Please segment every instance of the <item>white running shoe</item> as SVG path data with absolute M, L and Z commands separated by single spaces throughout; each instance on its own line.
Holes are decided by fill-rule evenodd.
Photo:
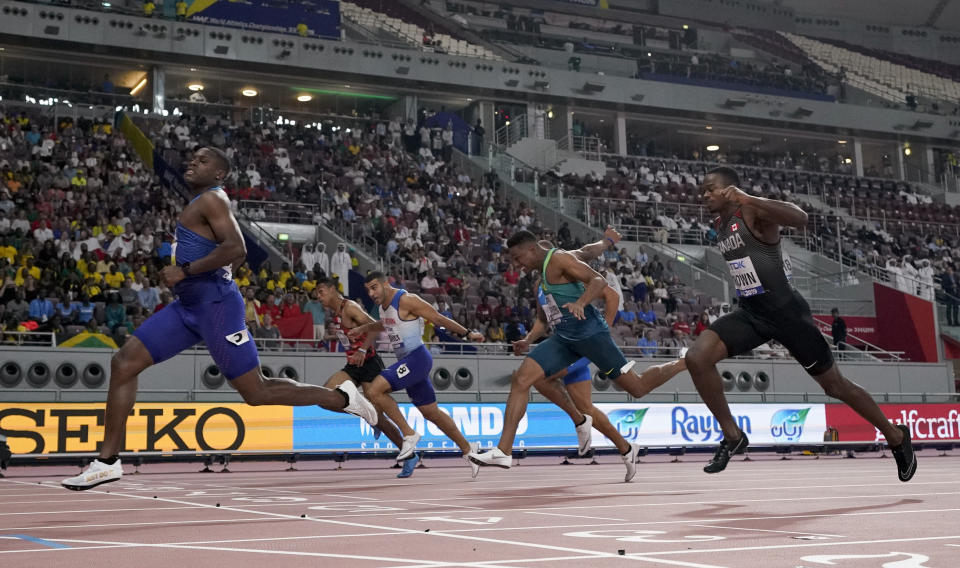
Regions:
M 478 454 L 480 451 L 480 447 L 479 442 L 470 442 L 470 452 L 463 456 L 466 461 L 471 468 L 471 477 L 476 478 L 479 472 L 480 466 L 472 461 L 469 457 L 469 455 L 474 454 Z
M 410 436 L 404 436 L 401 448 L 399 453 L 396 457 L 396 461 L 404 461 L 412 455 L 416 448 L 418 442 L 421 437 L 417 432 Z
M 492 450 L 482 453 L 476 452 L 472 452 L 467 456 L 470 461 L 480 466 L 493 466 L 508 469 L 512 466 L 512 456 L 504 453 L 496 446 Z
M 576 430 L 578 441 L 578 454 L 581 456 L 585 455 L 591 448 L 593 418 L 589 415 L 585 415 L 585 420 L 581 425 L 576 426 Z
M 639 444 L 630 443 L 630 450 L 625 454 L 621 455 L 622 460 L 623 460 L 627 470 L 625 476 L 625 482 L 630 482 L 636 473 L 636 463 L 639 450 Z
M 336 389 L 345 394 L 348 399 L 348 403 L 342 410 L 346 412 L 360 417 L 371 426 L 375 427 L 379 420 L 379 415 L 377 410 L 370 401 L 366 399 L 353 382 L 348 380 L 337 386 Z
M 95 459 L 80 475 L 62 480 L 62 486 L 68 489 L 78 491 L 87 490 L 102 484 L 116 481 L 122 478 L 123 472 L 120 458 L 112 466 Z

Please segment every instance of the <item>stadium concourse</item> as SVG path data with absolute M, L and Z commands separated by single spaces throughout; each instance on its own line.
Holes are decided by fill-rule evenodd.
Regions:
M 140 566 L 229 566 L 264 561 L 280 566 L 480 567 L 649 565 L 697 568 L 960 567 L 960 410 L 956 362 L 960 357 L 960 54 L 960 5 L 936 0 L 772 1 L 480 0 L 0 1 L 0 565 L 32 567 L 134 562 Z M 176 354 L 166 352 L 193 337 L 207 340 Z

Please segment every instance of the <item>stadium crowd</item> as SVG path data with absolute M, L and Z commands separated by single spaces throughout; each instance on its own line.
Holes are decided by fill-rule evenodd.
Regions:
M 179 169 L 190 150 L 209 143 L 226 149 L 238 172 L 227 188 L 235 199 L 303 202 L 317 206 L 317 219 L 339 233 L 372 242 L 402 286 L 421 293 L 442 311 L 484 331 L 491 341 L 512 341 L 523 335 L 535 316 L 535 275 L 515 271 L 505 259 L 504 240 L 515 230 L 528 227 L 565 249 L 580 246 L 566 225 L 555 234 L 544 230 L 525 203 L 508 200 L 494 176 L 473 180 L 450 161 L 442 130 L 418 129 L 392 121 L 352 121 L 315 128 L 292 124 L 238 125 L 197 115 L 141 123 L 169 164 Z M 5 281 L 0 292 L 0 318 L 4 331 L 50 331 L 63 338 L 85 330 L 106 333 L 121 343 L 145 318 L 174 299 L 157 275 L 174 253 L 173 232 L 182 200 L 162 188 L 106 120 L 62 119 L 56 124 L 34 112 L 16 111 L 0 115 L 0 263 Z M 641 346 L 646 357 L 687 346 L 723 308 L 682 283 L 670 261 L 613 248 L 595 264 L 623 297 L 614 331 L 621 344 Z M 241 267 L 234 276 L 248 302 L 247 320 L 257 338 L 280 339 L 285 319 L 310 315 L 315 339 L 331 339 L 330 317 L 312 294 L 318 279 L 334 276 L 349 295 L 363 298 L 362 290 L 350 290 L 346 273 L 357 264 L 345 243 L 329 253 L 323 243 L 308 243 L 281 266 Z M 944 272 L 960 257 L 955 238 L 850 227 L 840 237 L 856 243 L 845 250 L 886 270 L 893 283 L 899 276 L 886 265 L 897 262 L 904 285 L 925 297 L 932 292 L 928 272 Z M 696 208 L 696 185 L 707 164 L 682 170 L 676 161 L 619 163 L 604 180 L 545 179 L 545 192 L 558 183 L 569 184 L 570 192 L 668 204 L 676 200 Z M 648 225 L 669 231 L 678 226 L 710 238 L 709 220 L 674 210 L 635 206 L 629 215 L 609 218 L 613 223 Z M 767 196 L 791 197 L 792 184 L 751 178 L 750 189 Z M 427 340 L 442 337 L 427 328 Z M 256 219 L 257 207 L 242 211 Z M 829 241 L 829 228 L 817 236 Z M 320 348 L 337 348 L 330 340 Z

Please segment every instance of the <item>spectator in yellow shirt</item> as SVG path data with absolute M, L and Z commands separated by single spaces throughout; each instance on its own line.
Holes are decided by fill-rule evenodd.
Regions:
M 78 169 L 75 174 L 71 180 L 71 184 L 72 188 L 77 189 L 82 189 L 86 188 L 87 184 L 87 180 L 82 169 Z
M 234 279 L 238 287 L 242 288 L 245 287 L 250 286 L 249 270 L 242 266 L 238 268 L 236 274 L 234 275 Z
M 143 4 L 143 12 L 144 16 L 148 17 L 152 17 L 156 8 L 156 4 L 151 0 L 146 0 Z
M 281 267 L 281 271 L 278 278 L 279 283 L 282 288 L 288 288 L 287 283 L 289 279 L 294 278 L 294 273 L 292 272 L 288 263 L 283 263 Z
M 309 29 L 305 22 L 301 21 L 296 25 L 296 30 L 299 36 L 304 37 L 309 37 Z
M 23 286 L 26 276 L 31 276 L 38 281 L 43 273 L 38 267 L 34 266 L 32 258 L 27 258 L 24 266 L 20 267 L 17 271 L 15 279 L 15 284 L 18 286 Z
M 178 0 L 175 5 L 176 18 L 178 21 L 182 21 L 186 20 L 187 8 L 188 8 L 187 3 L 183 0 Z
M 123 283 L 126 277 L 114 264 L 112 267 L 112 271 L 104 275 L 104 280 L 107 286 L 112 289 L 119 289 Z

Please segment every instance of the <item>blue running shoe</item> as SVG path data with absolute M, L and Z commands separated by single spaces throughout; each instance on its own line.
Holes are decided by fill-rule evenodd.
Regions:
M 420 461 L 420 457 L 418 453 L 414 453 L 411 457 L 403 462 L 403 466 L 401 472 L 397 474 L 397 478 L 407 478 L 412 476 L 416 467 Z

